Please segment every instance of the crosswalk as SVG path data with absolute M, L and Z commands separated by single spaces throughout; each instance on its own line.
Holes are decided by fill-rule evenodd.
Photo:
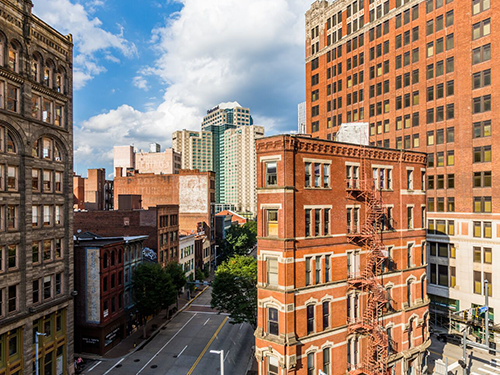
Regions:
M 490 364 L 483 364 L 476 370 L 480 372 L 479 373 L 475 372 L 471 372 L 471 375 L 486 375 L 484 374 L 491 375 L 500 375 L 500 361 L 495 359 L 491 359 Z

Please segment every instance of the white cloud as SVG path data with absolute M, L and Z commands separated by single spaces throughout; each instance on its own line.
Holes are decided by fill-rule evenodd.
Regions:
M 147 91 L 149 90 L 148 82 L 147 81 L 144 77 L 139 75 L 133 78 L 133 85 L 140 89 Z
M 118 32 L 114 33 L 104 30 L 100 19 L 90 15 L 98 7 L 104 5 L 104 1 L 98 0 L 89 1 L 85 8 L 82 4 L 72 2 L 68 0 L 35 0 L 33 11 L 34 13 L 63 34 L 72 34 L 74 39 L 75 51 L 74 85 L 76 89 L 82 88 L 90 79 L 106 70 L 99 63 L 94 54 L 105 51 L 107 60 L 114 61 L 118 58 L 111 56 L 110 50 L 119 51 L 123 56 L 131 57 L 137 55 L 137 50 L 134 44 L 127 41 L 123 35 L 123 29 L 122 25 L 116 25 Z
M 182 0 L 183 8 L 176 14 L 167 19 L 164 26 L 153 30 L 151 43 L 158 53 L 158 59 L 151 65 L 140 68 L 133 82 L 139 88 L 147 88 L 154 79 L 163 83 L 166 88 L 160 105 L 142 112 L 125 105 L 89 119 L 75 135 L 76 143 L 82 142 L 91 143 L 96 155 L 102 155 L 114 145 L 134 143 L 138 147 L 146 148 L 148 143 L 155 141 L 161 143 L 164 147 L 170 144 L 172 131 L 183 129 L 199 129 L 204 111 L 221 102 L 238 100 L 243 106 L 250 107 L 256 124 L 265 126 L 267 134 L 296 129 L 296 105 L 304 99 L 304 14 L 310 4 L 301 0 L 254 0 L 250 1 L 230 0 Z

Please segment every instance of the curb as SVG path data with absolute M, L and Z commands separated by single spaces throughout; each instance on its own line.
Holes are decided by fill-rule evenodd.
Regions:
M 158 327 L 147 339 L 143 341 L 135 348 L 130 352 L 120 357 L 108 358 L 103 357 L 90 354 L 89 355 L 85 354 L 81 354 L 75 353 L 75 357 L 79 356 L 85 359 L 95 360 L 100 361 L 111 361 L 115 360 L 119 358 L 125 358 L 133 354 L 142 349 L 158 335 L 162 329 L 168 325 L 175 317 L 186 309 L 200 296 L 210 287 L 206 286 L 204 289 L 188 302 L 181 308 L 169 319 Z

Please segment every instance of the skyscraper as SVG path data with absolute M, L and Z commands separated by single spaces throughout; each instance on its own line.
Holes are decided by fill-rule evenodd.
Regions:
M 2 197 L 0 214 L 0 373 L 13 374 L 33 374 L 35 357 L 34 344 L 37 331 L 46 335 L 40 339 L 39 352 L 40 374 L 73 373 L 73 319 L 73 271 L 72 209 L 73 203 L 72 179 L 73 171 L 73 74 L 73 43 L 71 35 L 62 35 L 32 14 L 32 2 L 28 0 L 7 0 L 2 2 L 3 16 L 0 20 L 1 35 L 0 88 L 5 95 L 0 96 L 0 193 Z
M 181 155 L 181 169 L 198 169 L 203 172 L 214 170 L 213 165 L 213 156 L 212 133 L 205 131 L 181 130 L 183 131 L 177 131 L 172 134 L 172 149 Z
M 487 280 L 490 308 L 500 310 L 499 282 L 491 271 L 500 265 L 500 258 L 491 255 L 500 250 L 497 240 L 500 235 L 499 206 L 499 192 L 492 182 L 498 172 L 495 168 L 496 142 L 500 134 L 494 130 L 497 106 L 492 100 L 495 84 L 495 68 L 490 57 L 496 30 L 495 5 L 488 0 L 459 1 L 455 0 L 401 0 L 377 2 L 361 0 L 339 2 L 315 1 L 306 15 L 306 88 L 308 132 L 314 137 L 331 139 L 342 123 L 360 121 L 370 123 L 370 143 L 379 147 L 417 150 L 427 153 L 426 186 L 427 192 L 426 212 L 427 242 L 429 257 L 428 280 L 432 321 L 446 322 L 449 312 L 467 309 L 484 303 L 484 284 Z M 495 323 L 500 321 L 496 314 Z
M 307 132 L 306 119 L 306 102 L 303 102 L 298 104 L 298 133 L 301 134 L 306 134 Z

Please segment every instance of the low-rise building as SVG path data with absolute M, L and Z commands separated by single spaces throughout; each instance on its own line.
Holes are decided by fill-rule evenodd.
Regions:
M 181 234 L 179 237 L 179 263 L 183 268 L 185 275 L 188 280 L 194 279 L 195 265 L 195 234 Z
M 142 262 L 142 251 L 143 243 L 147 236 L 122 237 L 102 237 L 89 232 L 77 234 L 74 239 L 75 290 L 79 293 L 75 299 L 75 348 L 77 352 L 103 355 L 119 343 L 128 334 L 127 321 L 131 316 L 129 312 L 133 307 L 130 296 L 131 290 L 131 277 L 136 266 Z

